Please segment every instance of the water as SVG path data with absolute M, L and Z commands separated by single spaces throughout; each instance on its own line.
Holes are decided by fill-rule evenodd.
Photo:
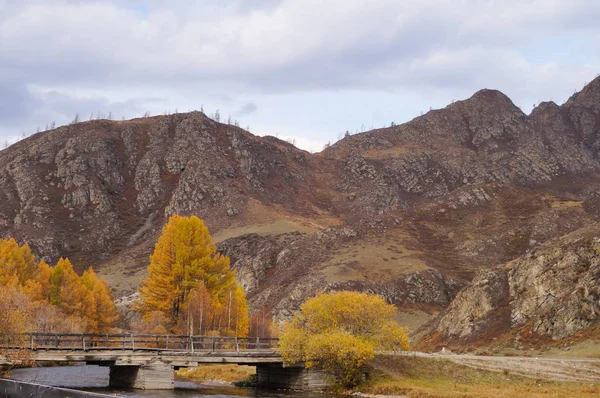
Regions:
M 223 398 L 240 397 L 277 398 L 281 397 L 290 398 L 332 398 L 340 397 L 332 394 L 318 394 L 298 393 L 237 388 L 226 385 L 222 386 L 210 386 L 176 377 L 174 390 L 149 391 L 143 390 L 129 390 L 108 388 L 109 380 L 109 367 L 82 365 L 80 366 L 70 366 L 39 368 L 16 369 L 12 371 L 12 379 L 28 382 L 59 387 L 71 388 L 125 397 L 147 397 L 169 398 L 178 397 L 195 398 L 200 397 Z

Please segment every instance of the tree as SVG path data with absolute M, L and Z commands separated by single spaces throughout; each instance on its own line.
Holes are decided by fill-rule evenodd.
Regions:
M 210 325 L 209 318 L 213 314 L 212 299 L 210 293 L 203 282 L 199 282 L 197 286 L 190 290 L 183 305 L 179 322 L 179 330 L 182 332 L 186 332 L 192 335 L 196 334 L 201 335 L 208 330 L 208 325 Z
M 19 284 L 24 284 L 27 280 L 32 279 L 36 271 L 35 257 L 27 244 L 21 246 L 12 238 L 8 240 L 0 240 L 0 286 L 4 285 L 14 276 L 16 276 Z
M 114 302 L 111 296 L 110 289 L 105 281 L 98 278 L 91 267 L 82 274 L 81 281 L 88 290 L 87 294 L 89 306 L 85 309 L 86 311 L 85 315 L 89 322 L 87 331 L 94 333 L 105 333 L 109 331 L 116 319 L 115 308 Z
M 280 341 L 280 352 L 286 364 L 305 362 L 307 367 L 323 369 L 334 376 L 345 387 L 353 387 L 360 382 L 362 372 L 367 362 L 374 357 L 375 350 L 406 350 L 410 348 L 405 330 L 397 325 L 393 319 L 396 310 L 394 306 L 386 303 L 381 297 L 357 292 L 335 292 L 320 295 L 305 302 L 301 307 L 301 312 L 295 316 L 290 325 L 284 329 Z
M 42 260 L 36 263 L 36 259 L 27 245 L 19 246 L 13 238 L 9 240 L 0 240 L 0 287 L 11 294 L 12 299 L 4 303 L 5 311 L 14 311 L 16 318 L 9 318 L 10 324 L 15 324 L 14 319 L 23 319 L 19 314 L 29 314 L 27 325 L 30 330 L 60 332 L 81 332 L 85 330 L 92 332 L 107 332 L 116 318 L 114 305 L 109 288 L 105 281 L 98 278 L 91 267 L 79 278 L 68 259 L 60 259 L 55 267 L 51 267 Z M 0 322 L 0 334 L 6 330 Z
M 26 281 L 22 291 L 35 301 L 45 302 L 50 300 L 51 278 L 53 271 L 52 267 L 42 260 L 38 263 L 35 277 Z
M 68 259 L 60 258 L 51 275 L 50 298 L 51 304 L 56 305 L 71 319 L 73 325 L 75 325 L 77 318 L 85 318 L 93 323 L 93 310 L 96 306 L 93 296 L 88 294 L 88 290 L 81 280 L 75 272 L 71 263 Z
M 150 264 L 148 268 L 148 277 L 143 280 L 140 289 L 141 300 L 135 307 L 145 317 L 153 311 L 161 311 L 166 315 L 172 325 L 176 324 L 189 292 L 202 283 L 214 298 L 221 301 L 225 298 L 226 293 L 235 286 L 235 273 L 230 270 L 229 258 L 225 257 L 218 253 L 205 225 L 200 219 L 194 216 L 190 217 L 182 217 L 174 214 L 163 229 L 150 260 Z
M 277 325 L 275 325 L 272 319 L 272 315 L 263 309 L 263 310 L 254 313 L 249 320 L 249 335 L 257 337 L 264 337 L 269 338 L 276 337 L 277 333 L 279 329 Z
M 32 323 L 32 313 L 30 309 L 30 301 L 28 297 L 19 291 L 17 278 L 13 278 L 10 282 L 3 286 L 0 296 L 0 342 L 2 345 L 7 344 L 13 347 L 24 347 L 26 340 L 22 334 L 28 330 Z M 19 349 L 15 350 L 4 349 L 0 348 L 0 354 L 9 360 L 16 357 L 20 357 L 24 352 Z
M 248 335 L 249 328 L 248 307 L 245 294 L 243 288 L 238 285 L 234 290 L 230 292 L 229 315 L 228 326 L 229 334 L 232 334 L 237 337 Z

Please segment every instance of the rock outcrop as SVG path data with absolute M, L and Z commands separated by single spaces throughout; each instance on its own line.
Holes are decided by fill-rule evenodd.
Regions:
M 461 291 L 435 323 L 434 332 L 443 333 L 443 340 L 450 341 L 457 339 L 466 341 L 478 339 L 485 335 L 489 337 L 497 336 L 509 329 L 529 331 L 556 340 L 568 338 L 597 322 L 600 318 L 600 226 L 594 225 L 548 242 L 514 261 L 491 270 L 481 271 L 474 279 L 472 283 Z M 499 325 L 493 319 L 505 319 L 506 323 Z

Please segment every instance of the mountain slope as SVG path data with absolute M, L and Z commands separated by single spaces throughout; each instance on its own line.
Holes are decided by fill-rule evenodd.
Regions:
M 218 123 L 197 112 L 119 122 L 102 120 L 75 124 L 35 135 L 0 152 L 0 236 L 29 242 L 36 252 L 50 261 L 68 255 L 80 268 L 95 265 L 121 296 L 132 292 L 142 276 L 156 237 L 170 214 L 196 214 L 205 220 L 222 251 L 231 257 L 254 310 L 265 309 L 281 319 L 290 315 L 304 299 L 322 289 L 354 289 L 380 293 L 416 320 L 414 327 L 446 307 L 476 273 L 512 260 L 550 240 L 595 223 L 600 213 L 600 79 L 596 79 L 562 106 L 542 102 L 528 117 L 502 93 L 483 89 L 470 98 L 430 112 L 405 124 L 347 137 L 319 154 L 309 154 L 273 137 L 257 137 L 234 126 Z

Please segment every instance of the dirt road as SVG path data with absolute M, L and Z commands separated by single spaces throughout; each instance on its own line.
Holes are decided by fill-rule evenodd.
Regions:
M 421 357 L 445 359 L 460 364 L 480 369 L 501 372 L 506 372 L 527 377 L 560 381 L 574 381 L 600 383 L 600 359 L 580 358 L 546 358 L 524 357 L 483 356 L 469 355 L 445 354 L 432 354 L 416 352 L 404 355 L 413 355 Z

